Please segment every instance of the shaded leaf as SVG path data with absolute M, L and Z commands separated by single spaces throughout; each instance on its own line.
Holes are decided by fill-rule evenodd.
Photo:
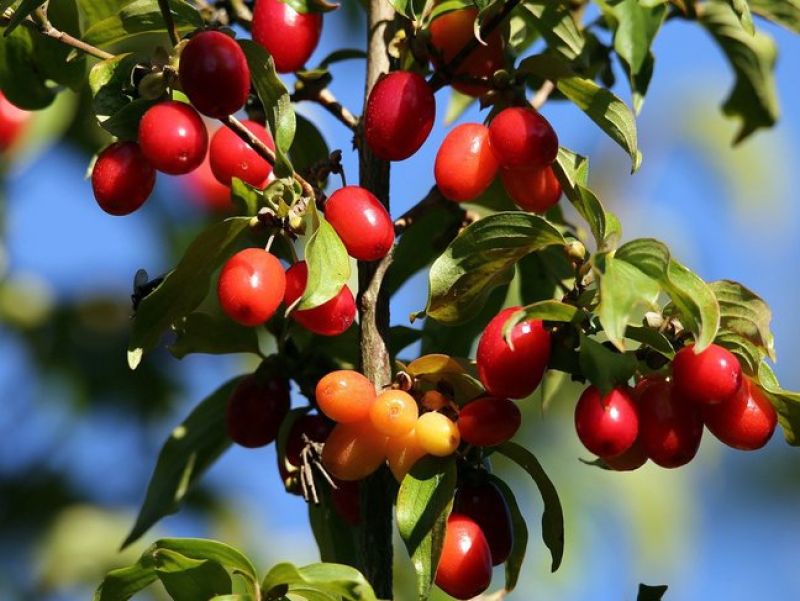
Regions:
M 135 565 L 113 570 L 107 574 L 93 596 L 93 601 L 125 601 L 157 580 L 158 578 L 152 558 L 149 554 L 145 553 Z
M 175 342 L 168 348 L 173 356 L 180 359 L 189 354 L 196 353 L 216 354 L 245 353 L 259 354 L 259 343 L 257 329 L 250 327 L 242 326 L 233 322 L 228 318 L 220 314 L 212 314 L 201 312 L 197 312 L 189 315 L 176 326 L 177 336 Z
M 771 359 L 775 360 L 774 338 L 770 328 L 772 314 L 768 305 L 757 295 L 740 283 L 728 280 L 720 280 L 709 284 L 717 299 L 720 307 L 720 335 L 732 334 L 744 338 Z
M 579 357 L 581 370 L 584 375 L 600 392 L 604 396 L 610 392 L 612 388 L 626 384 L 635 373 L 638 365 L 635 356 L 629 353 L 619 353 L 592 339 L 581 333 Z
M 510 513 L 513 531 L 513 541 L 511 550 L 505 562 L 505 590 L 510 592 L 516 587 L 526 552 L 529 535 L 527 526 L 511 488 L 498 477 L 490 474 L 489 478 L 502 494 Z
M 295 169 L 299 172 L 304 172 L 317 163 L 328 158 L 330 153 L 329 147 L 321 133 L 313 123 L 301 115 L 296 114 L 296 132 L 294 140 L 290 149 L 290 158 Z
M 784 436 L 788 444 L 795 446 L 800 446 L 800 392 L 793 392 L 782 389 L 772 369 L 766 362 L 761 362 L 758 373 L 758 381 L 761 386 L 778 413 L 778 420 L 784 432 Z
M 341 564 L 329 563 L 318 563 L 298 568 L 290 563 L 282 563 L 273 567 L 263 580 L 262 589 L 269 599 L 272 591 L 280 591 L 287 587 L 289 593 L 295 590 L 309 590 L 327 593 L 337 598 L 354 601 L 374 601 L 376 598 L 372 588 L 362 574 L 355 568 Z
M 153 0 L 135 0 L 126 3 L 116 11 L 106 15 L 102 18 L 88 23 L 83 35 L 83 40 L 96 47 L 107 48 L 127 42 L 139 35 L 163 32 L 166 38 L 166 28 L 157 2 Z M 180 34 L 186 34 L 203 25 L 202 18 L 196 9 L 182 0 L 168 0 L 175 24 Z M 98 11 L 97 15 L 104 14 Z
M 661 601 L 668 588 L 668 585 L 649 586 L 651 585 L 640 584 L 638 590 L 637 601 Z
M 153 554 L 156 571 L 163 585 L 174 601 L 195 601 L 199 599 L 207 599 L 214 596 L 231 592 L 232 586 L 231 578 L 227 571 L 216 561 L 195 559 L 189 558 L 168 549 L 161 549 Z
M 535 18 L 533 22 L 538 32 L 547 42 L 549 47 L 559 52 L 568 59 L 573 60 L 581 55 L 585 42 L 582 32 L 576 23 L 572 15 L 572 7 L 569 2 L 558 0 L 527 0 L 524 4 L 525 8 L 533 14 Z
M 38 8 L 46 3 L 47 0 L 22 0 L 14 11 L 5 30 L 4 35 L 9 35 L 15 29 L 30 15 Z M 0 11 L 5 12 L 6 9 L 13 5 L 15 0 L 5 0 L 0 5 Z

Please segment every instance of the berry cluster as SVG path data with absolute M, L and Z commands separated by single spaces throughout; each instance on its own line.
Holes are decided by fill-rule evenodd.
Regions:
M 672 364 L 672 377 L 660 375 L 646 376 L 639 381 L 633 390 L 618 386 L 604 396 L 593 386 L 588 388 L 579 399 L 575 412 L 575 424 L 578 436 L 587 449 L 605 461 L 613 470 L 632 470 L 638 468 L 649 459 L 661 467 L 672 468 L 683 466 L 694 458 L 699 448 L 704 426 L 723 443 L 740 450 L 755 450 L 765 446 L 775 430 L 777 418 L 774 408 L 757 385 L 742 374 L 740 364 L 734 355 L 719 345 L 713 344 L 697 354 L 691 344 L 678 351 Z

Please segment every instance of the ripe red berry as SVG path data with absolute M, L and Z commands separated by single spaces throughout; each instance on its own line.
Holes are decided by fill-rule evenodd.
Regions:
M 512 169 L 502 168 L 500 173 L 504 188 L 511 199 L 517 206 L 526 211 L 542 214 L 558 203 L 562 193 L 560 184 L 550 165 L 543 167 Z
M 252 375 L 241 381 L 232 394 L 228 401 L 226 416 L 226 426 L 229 437 L 239 445 L 250 448 L 260 447 L 269 444 L 276 439 L 281 423 L 288 413 L 290 406 L 290 395 L 288 382 L 284 379 L 278 378 L 267 379 Z
M 375 155 L 385 160 L 396 161 L 404 160 L 414 154 L 426 140 L 433 126 L 435 115 L 435 101 L 433 93 L 426 80 L 416 73 L 402 71 L 395 71 L 381 78 L 372 89 L 367 104 L 364 117 L 365 128 L 364 133 L 366 141 Z
M 236 177 L 253 186 L 260 188 L 266 184 L 269 175 L 272 171 L 272 166 L 256 152 L 253 148 L 227 127 L 222 127 L 216 131 L 211 140 L 209 155 L 211 168 L 218 181 L 224 185 L 230 186 L 233 178 Z M 271 149 L 275 149 L 274 142 L 269 132 L 257 122 L 246 120 L 242 123 L 254 134 Z
M 235 40 L 229 36 L 218 31 L 204 31 L 192 37 L 183 50 L 180 57 L 179 76 L 182 89 L 199 112 L 212 118 L 222 118 L 237 112 L 245 105 L 250 89 L 250 72 L 245 55 Z
M 229 317 L 238 323 L 248 326 L 260 325 L 271 318 L 279 306 L 284 294 L 286 283 L 284 271 L 279 261 L 275 256 L 260 248 L 249 248 L 236 253 L 226 262 L 221 271 L 217 287 L 219 301 L 222 309 Z
M 501 165 L 510 168 L 531 167 L 549 165 L 555 160 L 558 150 L 558 140 L 555 132 L 548 121 L 534 108 L 511 107 L 503 110 L 493 119 L 489 126 L 491 146 Z
M 616 471 L 632 471 L 637 469 L 646 463 L 649 458 L 643 449 L 639 439 L 638 438 L 629 449 L 616 457 L 608 457 L 604 459 L 605 463 L 612 469 Z
M 484 397 L 470 402 L 461 409 L 457 424 L 461 435 L 461 439 L 471 445 L 486 447 L 496 446 L 511 439 L 520 427 L 522 418 L 520 410 L 514 402 L 504 398 Z
M 208 148 L 208 134 L 201 117 L 192 107 L 184 103 L 175 101 L 167 101 L 155 105 L 146 112 L 140 121 L 138 135 L 138 140 L 143 154 L 154 168 L 165 173 L 176 175 L 185 174 L 199 167 L 206 155 Z
M 676 354 L 673 363 L 673 377 L 675 386 L 682 396 L 694 402 L 705 404 L 712 404 L 721 402 L 733 396 L 740 388 L 742 377 L 741 366 L 736 358 L 730 351 L 716 344 L 711 344 L 701 353 L 695 354 L 693 344 L 683 348 Z
M 24 129 L 25 125 L 31 117 L 31 113 L 19 108 L 6 99 L 4 94 L 0 91 L 0 152 L 4 151 L 10 147 L 19 137 Z
M 299 13 L 286 3 L 279 0 L 257 0 L 253 11 L 252 28 L 252 39 L 266 49 L 273 57 L 276 69 L 280 73 L 287 73 L 299 70 L 303 67 L 317 46 L 322 32 L 323 20 L 321 13 Z
M 350 256 L 362 261 L 375 261 L 384 257 L 392 247 L 395 238 L 393 222 L 386 208 L 367 190 L 359 186 L 348 186 L 338 190 L 332 194 L 325 204 L 325 216 L 340 237 Z
M 718 404 L 703 406 L 701 410 L 706 427 L 722 442 L 734 448 L 742 450 L 755 450 L 761 448 L 769 441 L 775 430 L 777 419 L 776 411 L 757 384 L 745 378 L 738 392 L 732 397 Z
M 345 285 L 335 297 L 315 308 L 292 312 L 292 318 L 310 331 L 323 336 L 336 336 L 347 330 L 352 324 L 355 318 L 356 311 L 355 300 L 349 287 Z M 308 273 L 305 261 L 300 261 L 291 266 L 286 273 L 286 289 L 284 297 L 284 302 L 287 307 L 291 306 L 305 291 Z
M 474 25 L 479 11 L 474 8 L 466 8 L 445 13 L 434 20 L 430 26 L 431 43 L 441 56 L 433 62 L 443 66 L 450 62 L 475 35 Z M 475 78 L 489 78 L 496 71 L 504 67 L 503 39 L 500 29 L 495 29 L 482 44 L 478 45 L 462 63 L 454 75 Z M 486 85 L 455 80 L 451 86 L 463 94 L 473 96 L 479 96 L 490 89 Z
M 456 126 L 445 138 L 437 153 L 434 168 L 435 179 L 438 187 L 443 196 L 452 201 L 461 202 L 473 200 L 487 189 L 497 175 L 498 162 L 489 145 L 489 130 L 485 126 L 475 123 L 467 123 Z
M 513 545 L 514 538 L 510 512 L 504 497 L 497 487 L 492 482 L 488 481 L 482 484 L 460 486 L 456 494 L 453 509 L 455 513 L 465 515 L 476 522 L 486 537 L 491 553 L 492 565 L 497 566 L 506 561 Z
M 231 211 L 233 207 L 230 188 L 220 183 L 216 178 L 211 170 L 209 158 L 207 154 L 206 157 L 198 168 L 185 175 L 184 179 L 190 199 L 201 207 L 211 211 L 217 211 L 222 213 Z
M 94 166 L 91 179 L 94 195 L 98 204 L 105 212 L 116 216 L 127 215 L 138 209 L 149 197 L 154 187 L 156 174 L 153 168 L 144 157 L 138 144 L 134 142 L 117 142 L 104 149 L 99 155 Z
M 637 439 L 639 425 L 636 406 L 628 390 L 620 387 L 613 388 L 605 397 L 601 397 L 599 390 L 591 385 L 582 394 L 575 408 L 575 424 L 578 437 L 588 450 L 602 458 L 614 457 L 620 455 L 629 449 Z
M 508 319 L 521 307 L 511 307 L 502 311 L 490 321 L 480 338 L 476 355 L 479 377 L 489 393 L 495 397 L 522 398 L 529 396 L 537 387 L 541 381 L 550 357 L 550 335 L 540 320 L 526 320 L 515 325 L 512 331 L 513 350 L 506 342 L 503 336 L 503 329 Z
M 683 466 L 692 460 L 696 454 L 702 438 L 703 425 L 698 407 L 682 395 L 671 382 L 662 378 L 651 378 L 652 382 L 644 388 L 639 398 L 639 439 L 643 450 L 652 461 L 661 467 L 672 468 Z
M 436 584 L 446 593 L 457 599 L 465 600 L 477 596 L 487 589 L 491 581 L 492 569 L 492 555 L 485 534 L 475 521 L 464 515 L 453 513 L 448 518 L 441 556 L 435 578 Z

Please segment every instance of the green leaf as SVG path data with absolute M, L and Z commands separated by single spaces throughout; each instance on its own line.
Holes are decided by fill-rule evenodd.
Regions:
M 766 356 L 775 361 L 774 337 L 770 329 L 772 314 L 768 305 L 757 295 L 738 282 L 727 280 L 721 280 L 708 284 L 718 300 L 720 308 L 720 335 L 733 335 L 743 338 L 751 343 Z
M 758 15 L 785 27 L 790 30 L 796 33 L 800 33 L 800 0 L 749 0 L 749 4 L 752 11 Z
M 158 579 L 153 560 L 150 554 L 144 553 L 136 564 L 126 567 L 113 570 L 107 574 L 93 596 L 93 601 L 125 601 L 154 582 Z
M 534 319 L 538 320 L 558 322 L 571 322 L 587 315 L 583 310 L 571 305 L 555 300 L 544 300 L 523 307 L 514 313 L 506 322 L 503 328 L 503 336 L 509 345 L 513 345 L 510 339 L 511 332 L 516 325 L 523 321 Z
M 317 163 L 328 158 L 330 154 L 329 148 L 323 136 L 313 123 L 301 115 L 296 115 L 296 134 L 290 150 L 290 155 L 294 168 L 299 172 L 304 172 Z
M 704 349 L 713 342 L 720 324 L 720 308 L 713 291 L 702 279 L 672 258 L 668 248 L 662 243 L 653 239 L 636 239 L 625 244 L 617 250 L 614 259 L 629 263 L 660 284 L 661 288 L 670 296 L 679 313 L 684 326 L 696 335 L 695 342 L 698 352 Z
M 518 212 L 505 212 L 488 216 L 470 225 L 461 232 L 432 266 L 429 275 L 429 291 L 428 302 L 425 312 L 428 316 L 441 322 L 453 324 L 465 321 L 478 312 L 493 289 L 514 279 L 514 264 L 524 256 L 552 245 L 558 245 L 566 243 L 559 231 L 547 221 L 539 216 Z
M 534 25 L 539 33 L 547 42 L 549 48 L 557 51 L 568 59 L 573 60 L 577 59 L 583 51 L 585 41 L 581 30 L 576 23 L 572 15 L 572 8 L 569 2 L 558 0 L 526 0 L 523 6 L 535 16 Z
M 612 388 L 626 384 L 635 373 L 638 365 L 634 354 L 616 352 L 581 333 L 579 358 L 581 371 L 585 376 L 600 392 L 604 396 L 610 392 Z
M 28 110 L 40 110 L 50 105 L 55 98 L 55 91 L 48 86 L 41 74 L 36 55 L 36 46 L 34 40 L 35 33 L 24 29 L 18 29 L 0 39 L 0 88 L 9 101 L 21 108 Z
M 262 587 L 267 599 L 272 598 L 273 592 L 284 590 L 288 586 L 288 594 L 295 590 L 308 590 L 326 593 L 336 598 L 353 601 L 375 601 L 376 597 L 372 588 L 362 574 L 355 568 L 341 564 L 329 563 L 318 563 L 298 568 L 290 563 L 282 563 L 273 567 L 264 579 Z
M 241 378 L 235 378 L 225 384 L 200 403 L 179 426 L 174 429 L 161 450 L 152 476 L 149 482 L 145 499 L 132 530 L 123 544 L 123 548 L 134 542 L 161 518 L 177 511 L 190 488 L 231 444 L 225 425 L 225 415 L 228 399 Z
M 406 366 L 405 371 L 416 379 L 436 386 L 440 383 L 445 383 L 453 390 L 455 402 L 460 405 L 472 400 L 484 393 L 485 389 L 472 370 L 468 369 L 469 366 L 445 354 L 426 354 L 414 360 Z
M 177 266 L 151 294 L 144 298 L 137 310 L 128 349 L 128 361 L 131 369 L 136 369 L 144 352 L 151 350 L 158 344 L 162 334 L 174 324 L 197 308 L 209 292 L 212 274 L 233 252 L 235 243 L 250 222 L 250 217 L 233 217 L 213 225 L 194 240 Z
M 534 455 L 528 450 L 513 442 L 506 442 L 495 448 L 498 452 L 516 463 L 530 475 L 539 489 L 544 503 L 544 511 L 542 517 L 542 534 L 545 544 L 551 552 L 552 560 L 551 571 L 555 572 L 561 564 L 564 548 L 564 527 L 562 506 L 555 487 Z
M 179 554 L 189 559 L 214 561 L 225 568 L 244 577 L 248 584 L 249 593 L 256 597 L 256 589 L 258 585 L 258 579 L 256 570 L 251 561 L 240 551 L 235 548 L 221 542 L 207 539 L 191 538 L 168 538 L 156 541 L 152 547 L 154 556 L 164 551 L 168 551 Z
M 231 184 L 231 198 L 237 209 L 238 214 L 250 216 L 256 216 L 263 203 L 264 191 L 259 189 L 233 176 Z
M 637 601 L 661 601 L 668 588 L 668 585 L 649 586 L 651 585 L 640 584 L 638 590 Z
M 201 312 L 197 312 L 189 315 L 176 326 L 177 336 L 175 341 L 169 348 L 172 355 L 179 359 L 194 353 L 217 354 L 244 353 L 260 354 L 258 335 L 256 329 L 234 323 L 228 318 L 220 314 L 212 314 Z
M 296 132 L 296 119 L 288 91 L 276 73 L 274 61 L 269 53 L 260 45 L 250 40 L 237 40 L 244 53 L 250 67 L 252 83 L 263 105 L 276 148 L 276 156 L 275 173 L 277 177 L 288 177 L 292 175 L 294 170 L 288 156 Z
M 153 553 L 157 573 L 165 588 L 174 601 L 196 601 L 200 599 L 207 599 L 217 595 L 230 593 L 232 588 L 231 576 L 217 561 L 195 559 L 189 558 L 168 549 L 161 549 Z
M 426 4 L 426 0 L 388 0 L 396 12 L 412 20 L 416 20 L 422 13 Z
M 554 171 L 562 187 L 564 194 L 589 225 L 599 250 L 613 250 L 622 234 L 620 223 L 614 214 L 606 211 L 594 193 L 587 188 L 589 163 L 588 159 L 560 147 L 556 161 L 553 165 Z
M 608 135 L 631 156 L 633 173 L 639 168 L 642 158 L 637 146 L 637 134 L 635 118 L 628 106 L 608 89 L 601 87 L 593 81 L 576 74 L 566 61 L 553 53 L 530 56 L 523 60 L 518 67 L 519 72 L 528 73 L 554 81 L 558 90 L 574 103 Z
M 451 92 L 444 118 L 444 124 L 448 125 L 454 122 L 471 106 L 478 100 L 474 97 L 461 93 L 454 89 L 451 89 Z
M 454 457 L 442 458 L 428 456 L 418 461 L 402 481 L 397 498 L 397 519 L 398 529 L 412 560 L 417 577 L 417 599 L 422 600 L 427 599 L 434 580 L 442 549 L 447 520 L 452 507 L 457 475 Z
M 520 510 L 514 494 L 509 486 L 495 475 L 490 475 L 489 478 L 501 493 L 509 509 L 513 530 L 513 541 L 511 550 L 505 564 L 505 591 L 512 592 L 516 586 L 526 553 L 529 534 L 525 520 Z
M 657 330 L 644 326 L 628 326 L 625 332 L 625 338 L 636 341 L 657 351 L 661 354 L 670 359 L 674 357 L 675 351 L 667 338 Z
M 762 362 L 759 367 L 758 376 L 758 381 L 777 412 L 779 422 L 784 432 L 784 436 L 788 444 L 795 446 L 800 446 L 800 392 L 793 392 L 785 390 L 781 387 L 772 369 L 766 362 Z
M 121 9 L 98 20 L 93 20 L 83 34 L 83 40 L 91 45 L 103 48 L 107 48 L 121 46 L 136 37 L 144 34 L 161 33 L 166 37 L 166 28 L 156 0 L 135 0 L 126 3 Z M 168 0 L 175 24 L 180 34 L 186 34 L 203 25 L 202 18 L 196 9 L 182 0 Z
M 736 80 L 732 90 L 722 107 L 724 114 L 740 121 L 741 126 L 734 139 L 734 144 L 739 143 L 759 128 L 772 127 L 780 116 L 773 73 L 777 55 L 776 45 L 769 35 L 758 32 L 753 35 L 747 32 L 731 7 L 723 2 L 712 1 L 705 3 L 699 17 L 701 23 L 715 39 L 727 57 L 735 73 Z
M 608 254 L 601 253 L 592 257 L 596 276 L 599 282 L 600 302 L 595 311 L 609 340 L 621 351 L 625 350 L 624 338 L 627 327 L 634 319 L 648 309 L 657 309 L 656 302 L 660 293 L 660 287 L 658 282 L 633 265 Z
M 320 504 L 308 503 L 309 522 L 320 553 L 320 559 L 325 562 L 348 564 L 354 564 L 359 560 L 356 545 L 357 530 L 343 520 L 332 504 L 330 487 L 325 483 L 317 486 Z
M 46 3 L 47 0 L 22 0 L 19 5 L 14 11 L 5 30 L 4 35 L 8 35 L 30 15 L 38 8 Z M 4 12 L 8 8 L 14 4 L 14 0 L 5 0 L 0 5 L 0 11 Z
M 333 3 L 326 0 L 285 0 L 285 3 L 299 13 L 303 14 L 312 13 L 324 13 L 332 11 L 339 8 L 340 4 Z
M 345 247 L 335 230 L 319 212 L 312 201 L 307 214 L 307 230 L 310 234 L 307 239 L 304 256 L 307 265 L 308 273 L 306 288 L 301 301 L 296 308 L 300 310 L 314 308 L 326 302 L 337 295 L 349 280 L 351 271 L 350 260 Z
M 755 35 L 755 29 L 749 3 L 750 0 L 727 0 L 728 3 L 737 15 L 744 30 L 751 35 Z

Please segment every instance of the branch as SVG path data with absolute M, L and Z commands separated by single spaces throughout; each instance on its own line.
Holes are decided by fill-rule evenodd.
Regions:
M 180 42 L 180 36 L 172 15 L 168 0 L 158 0 L 158 4 L 172 44 L 174 47 Z
M 458 212 L 466 216 L 467 212 L 457 203 L 445 199 L 439 190 L 437 186 L 433 186 L 426 196 L 408 210 L 394 222 L 395 232 L 397 236 L 413 225 L 418 220 L 435 207 L 441 206 L 453 211 Z
M 500 10 L 482 24 L 480 28 L 480 40 L 476 37 L 472 37 L 468 43 L 456 54 L 450 62 L 441 69 L 438 69 L 429 82 L 434 92 L 438 90 L 446 84 L 452 77 L 452 75 L 471 54 L 476 50 L 483 40 L 487 38 L 490 33 L 500 26 L 513 9 L 520 3 L 520 0 L 508 0 Z
M 354 132 L 357 130 L 359 119 L 350 111 L 340 103 L 328 88 L 323 88 L 315 93 L 306 93 L 304 89 L 297 91 L 291 95 L 292 102 L 307 101 L 312 101 L 317 103 L 325 109 L 347 127 Z
M 43 11 L 39 10 L 39 23 L 28 17 L 22 21 L 22 25 L 34 31 L 100 59 L 104 60 L 114 58 L 113 54 L 109 53 L 84 42 L 52 26 Z M 10 22 L 13 11 L 6 11 L 0 19 L 0 26 L 7 26 Z

